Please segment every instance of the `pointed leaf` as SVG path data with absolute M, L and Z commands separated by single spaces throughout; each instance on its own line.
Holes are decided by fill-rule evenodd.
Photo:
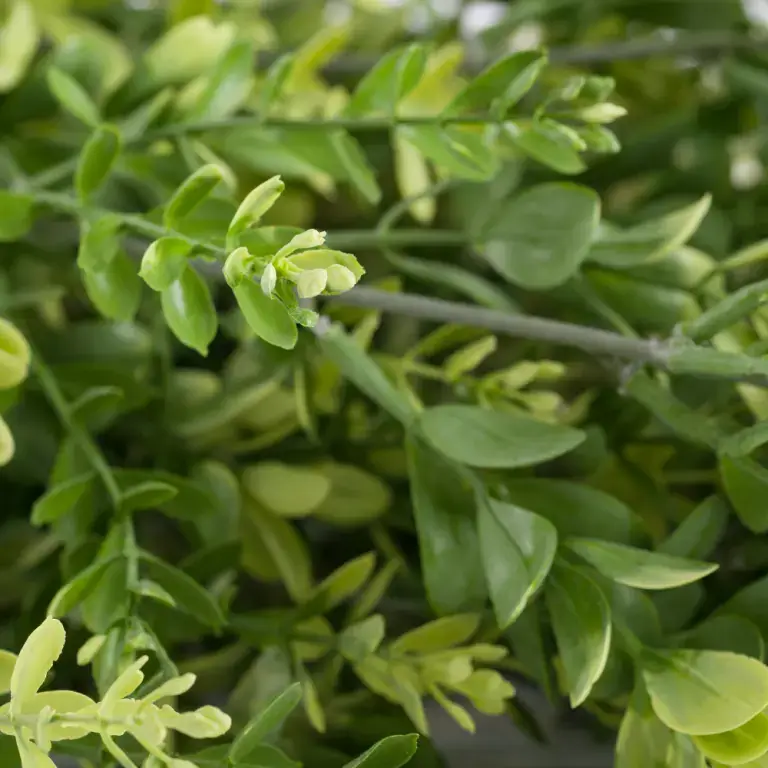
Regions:
M 718 496 L 710 496 L 695 508 L 658 548 L 658 552 L 679 557 L 688 557 L 697 558 L 709 556 L 715 548 L 724 533 L 729 514 L 729 509 L 726 503 Z
M 68 74 L 52 66 L 46 73 L 47 84 L 52 94 L 62 107 L 80 121 L 93 128 L 100 124 L 101 120 L 100 110 L 80 83 Z
M 249 326 L 257 336 L 272 345 L 289 350 L 294 348 L 298 340 L 298 330 L 294 321 L 283 303 L 276 298 L 266 296 L 259 286 L 251 280 L 247 279 L 232 289 L 241 310 Z
M 166 205 L 163 216 L 164 225 L 169 229 L 178 229 L 189 214 L 208 197 L 223 178 L 222 172 L 218 165 L 210 164 L 200 168 L 191 175 L 180 185 Z
M 33 504 L 31 519 L 32 524 L 37 526 L 52 523 L 57 521 L 74 507 L 87 490 L 93 486 L 94 472 L 87 472 L 52 487 Z
M 75 187 L 81 200 L 89 198 L 106 180 L 121 151 L 122 139 L 118 130 L 115 126 L 104 125 L 98 127 L 91 135 L 82 150 L 75 173 Z
M 208 286 L 198 272 L 187 264 L 183 270 L 180 277 L 161 293 L 161 302 L 164 317 L 170 329 L 183 344 L 198 351 L 201 355 L 206 356 L 210 344 L 216 335 L 218 323 L 218 316 Z
M 418 736 L 413 734 L 405 736 L 391 736 L 382 740 L 354 760 L 346 764 L 343 768 L 400 768 L 408 763 L 416 752 L 418 744 Z

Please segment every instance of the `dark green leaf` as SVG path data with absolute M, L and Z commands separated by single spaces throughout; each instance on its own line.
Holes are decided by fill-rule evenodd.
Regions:
M 0 242 L 11 242 L 19 240 L 25 236 L 32 226 L 33 199 L 28 195 L 0 188 Z
M 54 486 L 35 502 L 32 508 L 31 521 L 33 525 L 43 525 L 55 522 L 71 510 L 85 493 L 93 486 L 94 472 L 86 472 Z
M 720 475 L 728 498 L 740 519 L 754 533 L 763 533 L 768 530 L 768 509 L 764 502 L 768 488 L 768 470 L 750 458 L 721 455 L 719 462 Z
M 82 279 L 88 297 L 101 315 L 112 320 L 128 322 L 134 318 L 139 308 L 141 297 L 142 282 L 138 276 L 135 264 L 125 252 L 119 251 L 103 269 L 82 272 Z
M 719 496 L 711 496 L 699 504 L 683 521 L 668 538 L 661 543 L 658 548 L 659 552 L 680 557 L 704 558 L 710 555 L 724 533 L 729 514 L 729 508 Z
M 418 736 L 414 734 L 405 736 L 390 736 L 380 741 L 359 757 L 345 765 L 344 768 L 400 768 L 408 763 L 416 752 L 418 744 Z
M 52 67 L 47 70 L 46 77 L 49 88 L 52 94 L 62 107 L 76 118 L 94 129 L 101 121 L 100 111 L 88 93 L 77 80 L 61 70 Z
M 129 514 L 135 511 L 159 507 L 178 495 L 178 489 L 171 484 L 155 481 L 146 481 L 133 486 L 123 491 L 121 495 L 120 506 L 122 514 Z
M 114 258 L 118 256 L 120 245 L 120 230 L 122 223 L 120 216 L 107 214 L 92 220 L 85 218 L 81 220 L 81 227 L 80 244 L 77 259 L 78 266 L 85 272 L 98 272 L 106 269 Z
M 214 164 L 209 164 L 200 168 L 187 178 L 177 189 L 165 207 L 163 217 L 163 222 L 168 229 L 178 229 L 182 224 L 184 219 L 213 192 L 215 188 L 223 179 L 222 172 L 219 166 Z
M 116 562 L 117 558 L 114 557 L 98 561 L 81 571 L 72 579 L 61 587 L 50 602 L 48 609 L 48 615 L 58 617 L 66 615 L 82 602 L 102 580 L 106 570 Z
M 218 324 L 218 318 L 208 286 L 195 269 L 187 265 L 183 269 L 179 278 L 161 292 L 161 299 L 163 314 L 170 329 L 183 344 L 196 350 L 203 356 L 207 355 L 208 347 L 216 335 Z
M 84 146 L 80 156 L 75 174 L 75 187 L 81 200 L 86 200 L 102 185 L 109 175 L 121 151 L 122 141 L 120 133 L 116 127 L 107 125 L 97 127 L 91 135 Z
M 719 613 L 679 636 L 681 644 L 687 648 L 694 649 L 727 651 L 755 658 L 762 661 L 764 656 L 765 643 L 759 628 L 750 620 L 740 616 L 723 613 Z
M 716 615 L 732 615 L 744 617 L 756 625 L 764 637 L 768 637 L 768 575 L 754 581 L 741 589 L 717 609 Z

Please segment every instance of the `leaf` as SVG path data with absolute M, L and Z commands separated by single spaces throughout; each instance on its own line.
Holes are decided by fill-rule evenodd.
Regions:
M 768 531 L 768 508 L 763 504 L 768 490 L 768 470 L 750 458 L 721 455 L 719 459 L 719 470 L 723 485 L 728 498 L 741 521 L 754 533 L 763 533 Z
M 653 651 L 647 650 L 642 660 L 642 674 L 656 714 L 660 720 L 674 730 L 691 735 L 711 735 L 735 729 L 746 723 L 768 706 L 768 669 L 760 661 L 728 652 L 687 650 Z
M 47 613 L 51 616 L 58 617 L 64 616 L 80 604 L 90 593 L 100 580 L 107 568 L 115 562 L 116 558 L 112 557 L 102 560 L 98 560 L 80 572 L 58 590 L 49 604 Z
M 441 615 L 479 609 L 484 603 L 487 594 L 474 513 L 475 501 L 471 486 L 462 475 L 460 468 L 448 461 L 413 435 L 408 435 L 406 446 L 413 512 L 418 536 L 422 576 L 428 600 L 437 614 Z
M 339 526 L 360 525 L 368 523 L 384 514 L 391 504 L 392 494 L 389 488 L 379 477 L 353 465 L 334 463 L 326 463 L 318 467 L 330 482 L 330 491 L 313 513 L 319 519 Z
M 22 80 L 34 58 L 38 46 L 40 33 L 35 18 L 33 5 L 25 0 L 15 0 L 11 4 L 9 14 L 0 30 L 0 93 L 6 93 L 10 91 Z
M 733 765 L 741 764 L 754 760 L 768 752 L 768 715 L 761 712 L 738 728 L 717 734 L 693 737 L 693 743 L 709 758 Z
M 360 662 L 376 652 L 385 638 L 386 630 L 384 618 L 379 613 L 361 621 L 348 626 L 338 635 L 338 645 L 339 651 L 345 659 L 355 663 Z
M 17 658 L 16 654 L 6 651 L 0 651 L 0 693 L 5 694 L 10 691 L 10 683 Z
M 200 168 L 188 177 L 177 189 L 165 207 L 163 215 L 163 223 L 167 229 L 175 230 L 181 227 L 185 218 L 206 199 L 223 179 L 223 175 L 219 165 L 209 164 Z
M 547 290 L 562 284 L 578 272 L 595 235 L 600 216 L 600 199 L 591 189 L 569 183 L 547 183 L 528 189 L 499 210 L 482 233 L 482 253 L 489 264 L 507 280 L 530 290 Z
M 209 592 L 184 572 L 172 566 L 148 552 L 141 550 L 140 556 L 154 580 L 171 595 L 180 609 L 188 613 L 202 623 L 216 629 L 221 628 L 226 623 L 219 605 Z
M 318 605 L 324 613 L 334 608 L 358 592 L 368 581 L 373 573 L 376 563 L 376 557 L 373 552 L 369 552 L 346 563 L 337 569 L 315 588 L 314 592 L 310 598 L 311 602 Z
M 183 270 L 180 277 L 161 293 L 161 302 L 164 317 L 170 329 L 183 344 L 197 351 L 203 356 L 207 356 L 209 346 L 216 335 L 218 324 L 218 316 L 208 286 L 196 270 L 187 265 Z
M 79 120 L 92 128 L 96 128 L 101 122 L 101 115 L 97 106 L 80 83 L 68 74 L 54 67 L 50 67 L 46 73 L 47 84 L 53 96 L 64 109 Z
M 182 520 L 189 520 L 196 521 L 202 518 L 215 517 L 217 512 L 217 500 L 204 486 L 187 478 L 181 477 L 172 473 L 159 470 L 136 470 L 118 469 L 113 471 L 120 487 L 123 492 L 137 485 L 151 482 L 160 483 L 174 487 L 177 491 L 176 496 L 168 497 L 159 505 L 161 510 L 165 515 Z
M 286 517 L 302 517 L 312 513 L 329 494 L 331 487 L 331 480 L 319 470 L 305 467 L 285 464 L 278 462 L 262 462 L 244 469 L 242 480 L 245 489 L 258 501 L 273 512 Z
M 701 579 L 717 570 L 719 565 L 681 558 L 662 553 L 643 550 L 621 544 L 597 540 L 583 539 L 572 539 L 566 542 L 568 547 L 586 560 L 602 574 L 613 580 L 631 587 L 654 590 L 678 587 Z
M 732 615 L 718 612 L 718 614 L 708 619 L 680 636 L 681 645 L 689 649 L 728 651 L 762 660 L 764 656 L 765 644 L 759 628 L 751 621 L 741 616 Z
M 65 643 L 66 633 L 61 622 L 54 618 L 48 617 L 30 634 L 19 652 L 10 681 L 11 703 L 12 711 L 21 711 L 21 707 L 39 691 L 55 661 L 59 658 Z
M 134 262 L 121 250 L 102 270 L 83 272 L 82 279 L 88 297 L 100 314 L 106 318 L 122 322 L 130 322 L 135 317 L 140 305 L 142 284 L 137 274 Z
M 270 66 L 261 87 L 258 102 L 258 113 L 263 120 L 269 116 L 270 108 L 280 95 L 291 73 L 296 58 L 293 52 L 280 55 Z
M 563 538 L 577 536 L 598 538 L 623 543 L 629 543 L 635 522 L 634 514 L 626 505 L 616 498 L 589 486 L 567 481 L 545 478 L 522 478 L 506 481 L 502 498 L 515 505 L 536 513 L 553 523 L 559 535 Z
M 540 163 L 560 173 L 568 175 L 577 175 L 586 170 L 586 164 L 572 144 L 557 128 L 553 121 L 542 120 L 520 125 L 508 123 L 505 126 L 505 134 L 514 146 Z
M 712 198 L 708 193 L 695 203 L 669 213 L 658 219 L 643 223 L 630 229 L 620 230 L 613 228 L 603 228 L 590 250 L 588 260 L 616 269 L 622 269 L 660 260 L 687 242 L 695 232 L 710 209 Z
M 757 626 L 764 637 L 768 637 L 768 576 L 764 576 L 748 584 L 737 592 L 728 600 L 717 608 L 716 615 L 734 615 L 743 617 L 749 620 Z
M 0 189 L 0 242 L 12 242 L 22 239 L 32 227 L 33 200 L 30 196 L 4 189 Z M 0 68 L 0 77 L 2 70 Z
M 611 618 L 609 606 L 603 593 L 584 571 L 559 562 L 553 569 L 545 590 L 546 603 L 549 613 L 573 708 L 580 706 L 587 698 L 592 688 L 603 673 L 607 662 L 611 641 Z
M 710 496 L 698 505 L 657 548 L 660 553 L 681 557 L 701 558 L 709 556 L 715 548 L 720 540 L 725 530 L 729 514 L 729 508 L 719 496 Z
M 266 296 L 259 286 L 251 280 L 247 279 L 232 289 L 241 310 L 251 330 L 260 338 L 268 343 L 283 349 L 293 349 L 298 341 L 298 331 L 295 323 L 284 304 L 277 299 Z
M 56 484 L 34 503 L 32 509 L 31 520 L 32 524 L 37 526 L 54 523 L 69 512 L 93 485 L 94 475 L 93 471 L 76 476 L 61 483 Z
M 179 280 L 184 272 L 191 249 L 190 243 L 181 238 L 167 236 L 160 238 L 149 245 L 143 255 L 139 275 L 154 291 L 163 291 L 171 287 L 174 282 Z
M 442 113 L 446 116 L 477 112 L 487 113 L 489 105 L 495 102 L 493 111 L 500 116 L 504 116 L 509 108 L 515 105 L 531 88 L 546 63 L 546 57 L 537 51 L 520 51 L 505 57 L 493 63 L 471 80 Z
M 500 628 L 504 629 L 512 623 L 524 609 L 529 601 L 542 585 L 552 565 L 557 545 L 557 536 L 554 526 L 547 520 L 526 510 L 482 495 L 478 499 L 478 524 L 483 564 L 494 610 Z
M 122 225 L 122 219 L 117 215 L 108 215 L 100 216 L 94 220 L 86 218 L 81 219 L 81 233 L 77 261 L 78 266 L 86 272 L 97 272 L 105 270 L 114 258 L 118 255 L 120 246 L 120 229 Z
M 457 614 L 440 618 L 427 623 L 402 635 L 389 646 L 393 654 L 403 654 L 412 653 L 422 655 L 448 650 L 465 644 L 476 634 L 480 626 L 480 614 Z
M 121 135 L 116 127 L 107 125 L 97 127 L 87 141 L 80 155 L 75 173 L 75 188 L 81 200 L 86 200 L 102 185 L 109 175 L 120 153 L 122 142 Z
M 122 515 L 127 515 L 135 511 L 159 507 L 178 495 L 178 489 L 167 483 L 155 481 L 146 481 L 133 486 L 123 491 L 120 500 L 120 510 Z
M 505 632 L 505 636 L 509 641 L 515 657 L 523 666 L 528 676 L 537 682 L 550 702 L 554 702 L 555 698 L 553 682 L 553 676 L 542 618 L 543 614 L 543 601 L 534 601 L 522 613 L 518 618 Z
M 408 763 L 416 752 L 418 744 L 418 738 L 416 734 L 401 736 L 390 736 L 380 741 L 363 754 L 354 760 L 346 764 L 343 768 L 400 768 Z
M 330 135 L 330 140 L 351 183 L 370 205 L 376 205 L 381 201 L 382 193 L 374 169 L 369 162 L 358 141 L 346 131 L 333 131 Z
M 493 411 L 469 405 L 443 405 L 426 409 L 420 415 L 419 424 L 427 440 L 437 449 L 453 460 L 471 467 L 508 468 L 531 466 L 556 458 L 572 450 L 586 439 L 584 433 L 573 428 L 537 421 L 526 416 L 500 411 Z
M 229 752 L 229 758 L 233 763 L 247 761 L 252 752 L 269 736 L 278 729 L 302 700 L 302 687 L 300 683 L 294 683 L 269 702 L 258 714 L 254 716 L 235 740 Z

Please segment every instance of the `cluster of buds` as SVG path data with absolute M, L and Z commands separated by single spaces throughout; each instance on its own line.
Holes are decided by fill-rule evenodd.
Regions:
M 27 377 L 31 356 L 30 349 L 25 338 L 17 328 L 7 320 L 0 318 L 0 390 L 12 390 L 21 384 Z M 15 443 L 11 432 L 4 419 L 0 415 L 0 466 L 6 465 L 12 459 L 15 449 Z

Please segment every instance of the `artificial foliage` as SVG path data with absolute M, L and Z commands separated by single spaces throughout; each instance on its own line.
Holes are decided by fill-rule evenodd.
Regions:
M 533 682 L 559 711 L 583 710 L 582 724 L 614 739 L 617 768 L 768 767 L 768 548 L 768 379 L 763 168 L 768 68 L 760 22 L 736 1 L 655 3 L 508 2 L 494 25 L 468 39 L 463 24 L 475 3 L 277 2 L 3 0 L 0 13 L 0 644 L 0 764 L 48 768 L 64 758 L 79 766 L 137 768 L 441 768 L 447 758 L 431 739 L 429 713 L 437 706 L 470 733 L 479 715 L 510 718 L 532 738 L 543 738 L 535 717 L 516 696 L 515 681 Z

